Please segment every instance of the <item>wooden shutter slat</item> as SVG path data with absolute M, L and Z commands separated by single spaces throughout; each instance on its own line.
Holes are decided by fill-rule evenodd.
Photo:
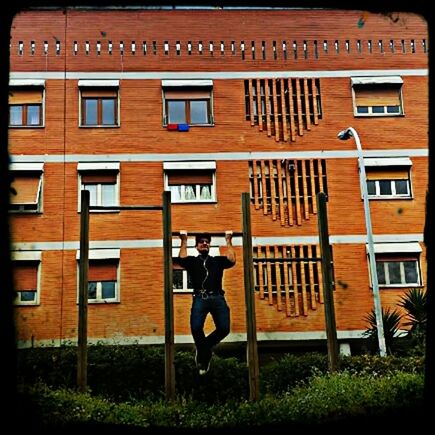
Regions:
M 110 261 L 106 260 L 90 260 L 89 263 L 88 281 L 117 281 L 117 266 L 118 262 L 115 260 Z
M 117 172 L 109 171 L 111 172 L 105 171 L 86 171 L 81 174 L 81 180 L 82 184 L 115 184 L 117 179 Z
M 210 99 L 211 94 L 211 90 L 168 90 L 163 92 L 166 100 L 198 100 Z
M 300 84 L 300 80 L 296 78 L 296 98 L 297 106 L 298 126 L 298 133 L 301 137 L 303 134 L 303 119 L 302 114 L 301 99 Z
M 26 104 L 42 104 L 43 98 L 43 88 L 22 89 L 16 88 L 11 88 L 9 92 L 9 104 L 19 105 Z
M 284 204 L 283 189 L 282 185 L 283 181 L 281 166 L 281 160 L 277 160 L 277 170 L 278 190 L 279 206 L 279 210 L 281 225 L 284 226 L 285 224 L 285 217 Z
M 312 91 L 312 102 L 313 106 L 314 124 L 317 125 L 318 125 L 319 121 L 318 116 L 317 97 L 317 90 L 316 83 L 315 79 L 311 79 Z
M 254 205 L 256 210 L 260 209 L 259 198 L 259 189 L 258 185 L 259 179 L 258 181 L 257 166 L 257 161 L 253 159 L 252 166 L 252 177 L 253 183 L 254 201 Z
M 272 277 L 271 264 L 272 263 L 268 262 L 266 263 L 267 279 L 268 295 L 268 299 L 269 305 L 273 305 L 273 296 L 272 281 Z M 269 252 L 270 246 L 266 244 L 265 249 L 265 253 L 266 259 L 270 258 L 270 250 Z
M 265 161 L 261 159 L 261 177 L 262 189 L 263 207 L 263 211 L 264 215 L 267 215 L 268 213 L 267 191 L 266 179 L 265 168 Z
M 370 169 L 366 168 L 366 179 L 369 180 L 409 180 L 409 170 L 381 170 L 383 169 L 377 170 Z
M 307 181 L 306 164 L 306 160 L 302 160 L 301 162 L 302 172 L 303 195 L 304 211 L 304 216 L 306 220 L 309 220 L 309 207 L 308 200 Z
M 264 288 L 263 269 L 263 263 L 259 262 L 258 265 L 259 288 L 260 299 L 264 299 Z M 261 246 L 257 246 L 257 255 L 258 259 L 263 257 L 262 253 L 262 249 Z
M 248 84 L 249 99 L 250 111 L 250 120 L 251 126 L 254 126 L 255 124 L 254 111 L 254 107 L 253 88 L 252 79 L 249 79 Z
M 311 195 L 311 199 L 313 214 L 317 214 L 317 199 L 316 194 L 315 183 L 314 166 L 313 159 L 309 160 L 310 173 L 310 177 Z
M 13 274 L 14 288 L 17 291 L 37 291 L 37 275 L 39 262 L 21 261 L 12 261 Z
M 271 115 L 270 110 L 270 104 L 269 85 L 270 79 L 265 79 L 265 92 L 266 112 L 266 118 L 267 136 L 270 137 L 271 135 L 271 118 L 270 120 Z
M 81 94 L 82 98 L 105 98 L 103 97 L 112 98 L 116 98 L 118 94 L 118 89 L 116 88 L 82 88 L 81 90 Z
M 295 305 L 295 315 L 298 316 L 300 315 L 299 294 L 298 285 L 297 271 L 297 267 L 296 262 L 292 261 L 291 264 L 292 279 L 293 287 L 293 294 Z M 290 245 L 291 258 L 295 258 L 295 249 L 294 245 Z
M 319 259 L 316 263 L 317 271 L 318 283 L 318 287 L 319 301 L 322 305 L 324 302 L 323 287 L 322 266 L 321 262 Z M 315 252 L 314 256 L 320 258 L 320 245 L 315 245 Z
M 318 176 L 319 186 L 320 192 L 325 192 L 324 190 L 323 177 L 323 173 L 322 160 L 317 160 Z
M 288 262 L 284 262 L 283 267 L 283 268 L 285 299 L 286 315 L 291 317 L 292 313 L 291 304 L 290 298 L 289 279 L 289 269 L 290 265 Z M 283 244 L 282 251 L 282 256 L 283 258 L 287 258 L 287 246 Z
M 281 110 L 282 116 L 281 116 L 283 132 L 283 141 L 287 141 L 288 139 L 287 118 L 286 111 L 285 96 L 284 83 L 284 79 L 280 79 L 281 95 Z
M 304 78 L 303 80 L 304 92 L 305 112 L 306 128 L 307 130 L 311 130 L 311 121 L 310 114 L 309 95 L 307 78 Z
M 308 314 L 307 285 L 305 271 L 305 261 L 298 261 L 298 264 L 300 268 L 301 279 L 302 297 L 303 313 L 306 317 Z M 302 247 L 300 247 L 299 252 L 299 258 L 303 257 L 303 251 Z
M 257 103 L 258 122 L 259 126 L 259 131 L 262 132 L 263 130 L 263 124 L 262 107 L 261 88 L 261 84 L 260 79 L 257 79 L 256 82 Z
M 290 77 L 288 80 L 288 93 L 289 103 L 290 123 L 290 133 L 291 141 L 295 141 L 296 139 L 296 131 L 294 115 L 294 104 L 293 93 L 292 80 Z
M 270 193 L 271 201 L 271 205 L 272 219 L 275 220 L 277 219 L 276 210 L 276 195 L 275 178 L 275 174 L 273 160 L 269 160 L 269 178 L 271 189 L 271 195 Z
M 309 284 L 311 299 L 311 307 L 314 311 L 315 310 L 317 309 L 317 305 L 315 287 L 314 278 L 313 263 L 311 260 L 308 264 L 309 270 Z M 314 257 L 313 250 L 314 246 L 310 245 L 308 245 L 308 257 Z
M 10 204 L 37 204 L 39 200 L 40 188 L 40 183 L 41 181 L 40 174 L 34 175 L 19 175 L 14 174 L 14 179 L 11 184 L 11 187 L 16 190 L 16 195 L 12 194 L 10 196 Z
M 279 112 L 278 108 L 277 97 L 276 80 L 272 78 L 272 90 L 273 98 L 274 116 L 275 136 L 275 140 L 278 141 L 280 140 L 279 123 Z
M 281 287 L 281 268 L 284 264 L 281 262 L 276 262 L 274 263 L 275 269 L 276 293 L 277 297 L 277 307 L 278 311 L 282 311 Z M 279 247 L 276 245 L 274 245 L 274 256 L 275 258 L 279 258 Z
M 301 225 L 302 221 L 301 212 L 300 195 L 299 188 L 299 182 L 298 165 L 299 161 L 298 160 L 294 160 L 294 175 L 295 195 L 296 217 L 297 225 Z
M 213 175 L 212 171 L 204 170 L 172 170 L 168 172 L 168 185 L 178 185 L 201 184 L 212 184 L 213 179 Z
M 287 193 L 287 203 L 288 221 L 290 226 L 293 226 L 293 208 L 292 195 L 291 184 L 289 167 L 290 161 L 286 159 L 285 170 L 285 174 Z

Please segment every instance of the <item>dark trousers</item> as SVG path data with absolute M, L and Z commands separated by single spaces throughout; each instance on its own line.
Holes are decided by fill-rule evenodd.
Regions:
M 198 351 L 204 350 L 209 351 L 224 338 L 230 333 L 230 310 L 223 295 L 209 295 L 204 298 L 199 295 L 194 295 L 193 298 L 190 317 L 190 325 L 193 338 Z M 211 314 L 215 325 L 215 330 L 206 337 L 204 333 L 204 325 L 206 318 L 209 313 Z

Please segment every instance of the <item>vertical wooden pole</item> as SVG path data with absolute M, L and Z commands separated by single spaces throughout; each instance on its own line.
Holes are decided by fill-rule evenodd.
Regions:
M 163 237 L 164 265 L 164 294 L 165 316 L 165 393 L 167 401 L 175 399 L 175 379 L 174 356 L 174 321 L 173 298 L 173 281 L 172 258 L 172 240 L 171 217 L 171 192 L 165 191 L 163 195 Z
M 252 246 L 250 207 L 250 202 L 249 193 L 242 193 L 243 245 L 244 275 L 245 298 L 246 310 L 247 338 L 247 358 L 249 374 L 250 401 L 255 401 L 259 399 L 259 367 L 257 347 L 256 330 L 255 302 L 254 293 L 253 263 Z
M 322 271 L 323 285 L 324 301 L 325 319 L 327 336 L 328 358 L 329 370 L 331 373 L 337 371 L 338 367 L 338 346 L 333 295 L 332 284 L 332 272 L 328 225 L 326 205 L 326 196 L 324 192 L 319 192 L 317 195 L 318 217 L 318 221 L 320 248 L 322 260 Z
M 88 299 L 88 290 L 89 248 L 89 209 L 90 195 L 88 190 L 82 190 L 81 195 L 80 237 L 79 281 L 79 297 L 78 330 L 78 349 L 77 372 L 77 381 L 79 392 L 85 392 L 87 385 L 87 321 Z

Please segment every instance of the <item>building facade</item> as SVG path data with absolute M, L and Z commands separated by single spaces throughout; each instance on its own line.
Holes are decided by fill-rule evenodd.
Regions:
M 213 233 L 212 253 L 225 252 L 224 230 L 242 231 L 241 193 L 250 192 L 253 258 L 293 258 L 297 261 L 254 262 L 256 324 L 258 341 L 307 342 L 326 339 L 316 195 L 325 191 L 332 256 L 336 325 L 340 345 L 360 338 L 368 326 L 365 318 L 373 308 L 365 216 L 360 185 L 356 140 L 339 141 L 338 132 L 352 126 L 362 142 L 381 307 L 395 309 L 401 296 L 411 287 L 425 287 L 426 263 L 423 235 L 428 174 L 428 31 L 425 19 L 412 13 L 384 14 L 340 10 L 190 9 L 65 9 L 23 11 L 15 17 L 11 32 L 9 99 L 9 148 L 12 182 L 10 208 L 13 271 L 16 291 L 15 313 L 19 347 L 56 346 L 78 340 L 78 269 L 80 230 L 80 190 L 90 190 L 91 205 L 101 206 L 90 215 L 88 338 L 90 343 L 147 344 L 164 343 L 163 238 L 161 210 L 126 210 L 118 207 L 162 204 L 162 191 L 172 191 L 172 229 Z M 242 237 L 236 235 L 234 241 L 238 264 L 226 272 L 224 286 L 231 311 L 231 333 L 223 342 L 243 342 L 246 338 Z M 192 343 L 189 327 L 191 292 L 187 272 L 174 268 L 175 343 Z M 173 236 L 174 257 L 180 242 Z

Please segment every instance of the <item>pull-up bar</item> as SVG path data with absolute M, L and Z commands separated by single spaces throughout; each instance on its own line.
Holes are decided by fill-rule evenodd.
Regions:
M 203 232 L 197 231 L 193 231 L 195 232 L 187 232 L 187 236 L 192 236 L 201 235 L 205 233 L 206 233 L 213 237 L 214 236 L 216 237 L 221 236 L 225 236 L 225 232 L 201 231 Z M 235 236 L 243 236 L 243 232 L 232 232 L 232 235 Z M 180 231 L 174 231 L 173 233 L 172 231 L 172 236 L 178 236 L 180 235 Z
M 254 257 L 252 259 L 254 263 L 264 263 L 268 262 L 272 263 L 281 262 L 289 262 L 308 261 L 306 262 L 315 261 L 320 261 L 323 259 L 320 257 L 312 257 L 306 258 L 308 257 L 287 258 L 270 258 Z
M 111 210 L 159 210 L 163 210 L 163 206 L 155 205 L 130 205 L 107 207 L 109 206 L 93 206 L 95 205 L 89 206 L 89 211 L 98 210 L 106 210 L 104 211 Z

